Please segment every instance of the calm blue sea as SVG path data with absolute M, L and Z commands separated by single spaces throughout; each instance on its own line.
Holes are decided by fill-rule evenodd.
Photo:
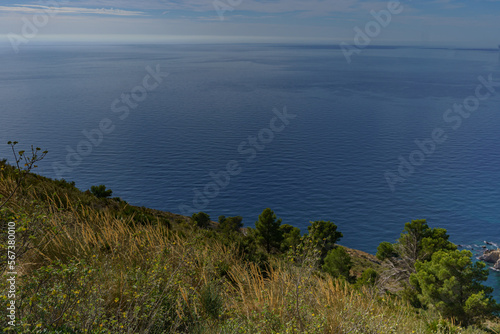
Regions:
M 364 50 L 348 64 L 339 48 L 284 45 L 267 45 L 53 46 L 27 45 L 17 55 L 8 48 L 0 48 L 0 158 L 11 158 L 6 141 L 15 139 L 25 145 L 33 143 L 51 151 L 38 171 L 45 176 L 74 180 L 79 188 L 88 189 L 91 185 L 104 184 L 129 203 L 180 213 L 189 207 L 207 212 L 215 221 L 219 215 L 242 215 L 247 226 L 252 226 L 263 209 L 270 207 L 284 222 L 305 230 L 311 220 L 332 220 L 344 235 L 341 244 L 374 253 L 380 241 L 394 241 L 408 220 L 426 218 L 431 226 L 447 228 L 454 243 L 480 246 L 484 240 L 500 243 L 500 86 L 479 89 L 485 99 L 473 104 L 480 77 L 500 82 L 499 50 L 474 50 L 395 48 L 372 48 Z M 143 80 L 158 65 L 161 72 L 169 72 L 156 89 L 144 93 Z M 416 141 L 429 140 L 436 132 L 447 141 L 425 146 L 428 154 L 418 153 Z M 103 121 L 107 134 L 92 137 L 97 145 L 88 146 L 83 131 L 92 132 Z M 465 101 L 476 111 L 468 113 L 463 107 L 463 116 L 447 110 Z M 72 168 L 66 163 L 67 154 L 79 148 L 85 154 L 80 161 L 70 160 Z M 231 179 L 221 178 L 217 187 L 211 176 L 226 170 L 233 167 Z M 401 160 L 410 161 L 410 156 L 417 165 L 398 172 Z M 290 116 L 285 122 L 274 118 L 285 109 Z M 500 277 L 492 273 L 490 284 L 500 286 Z M 125 100 L 133 89 L 139 102 Z M 391 172 L 392 190 L 385 178 Z M 147 85 L 154 86 L 154 78 L 148 78 Z

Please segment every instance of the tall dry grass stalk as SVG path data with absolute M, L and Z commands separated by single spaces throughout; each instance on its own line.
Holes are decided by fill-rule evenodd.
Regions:
M 298 264 L 284 258 L 273 258 L 266 270 L 251 262 L 244 262 L 236 245 L 228 246 L 208 236 L 210 232 L 197 229 L 185 229 L 180 234 L 171 232 L 161 224 L 138 225 L 132 215 L 123 218 L 110 209 L 86 205 L 65 193 L 54 193 L 44 188 L 24 190 L 24 196 L 15 196 L 8 209 L 28 213 L 27 221 L 36 213 L 37 226 L 43 226 L 43 234 L 31 240 L 29 250 L 22 259 L 22 277 L 19 289 L 26 306 L 23 311 L 33 328 L 41 318 L 48 324 L 102 333 L 324 333 L 345 334 L 349 333 L 380 334 L 428 333 L 424 316 L 437 317 L 428 312 L 421 317 L 405 303 L 377 293 L 370 288 L 355 289 L 349 283 L 315 272 L 316 260 L 304 258 Z M 15 181 L 8 177 L 0 181 L 0 193 L 5 194 L 15 186 Z M 72 272 L 61 268 L 60 263 L 74 264 Z M 218 308 L 217 297 L 222 297 L 223 307 Z M 53 266 L 50 272 L 42 268 Z M 476 333 L 472 330 L 456 333 Z
M 254 264 L 245 265 L 238 265 L 232 268 L 230 275 L 235 287 L 228 294 L 226 299 L 228 308 L 239 314 L 244 314 L 249 322 L 255 321 L 256 316 L 260 316 L 267 311 L 272 311 L 283 324 L 296 324 L 289 327 L 296 328 L 296 332 L 323 333 L 425 333 L 425 323 L 416 317 L 409 305 L 400 301 L 383 298 L 369 288 L 355 289 L 346 282 L 329 277 L 320 277 L 316 275 L 302 277 L 301 285 L 297 287 L 297 269 L 282 263 L 273 266 L 268 270 L 266 279 L 260 268 Z M 299 297 L 300 315 L 295 312 L 294 306 L 297 301 L 295 293 L 298 287 Z M 301 329 L 300 321 L 305 323 Z M 315 328 L 311 328 L 311 324 L 316 324 Z

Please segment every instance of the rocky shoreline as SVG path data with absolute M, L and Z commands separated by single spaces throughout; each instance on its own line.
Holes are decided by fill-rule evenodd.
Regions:
M 493 242 L 484 241 L 484 245 L 478 246 L 480 245 L 458 245 L 459 248 L 467 249 L 477 251 L 478 257 L 477 255 L 477 259 L 493 265 L 490 269 L 500 272 L 500 246 Z

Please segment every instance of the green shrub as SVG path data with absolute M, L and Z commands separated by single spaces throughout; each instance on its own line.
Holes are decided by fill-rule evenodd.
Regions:
M 191 218 L 192 222 L 197 226 L 201 228 L 208 228 L 210 225 L 210 219 L 209 215 L 203 212 L 198 212 L 200 213 L 194 213 Z
M 352 261 L 350 256 L 345 249 L 341 247 L 337 247 L 337 248 L 330 250 L 324 260 L 324 264 L 322 268 L 324 271 L 330 274 L 334 277 L 342 277 L 351 281 L 350 270 L 353 266 Z
M 373 268 L 369 268 L 364 271 L 363 272 L 361 276 L 356 282 L 356 287 L 367 286 L 374 286 L 379 275 L 378 274 Z
M 107 190 L 105 185 L 101 185 L 97 186 L 91 186 L 91 188 L 90 190 L 92 194 L 98 198 L 109 198 L 112 194 L 112 190 L 109 189 Z
M 218 287 L 216 282 L 212 281 L 205 285 L 201 292 L 200 296 L 200 300 L 204 310 L 208 315 L 214 319 L 218 319 L 222 315 L 223 311 L 224 304 L 222 294 L 221 296 L 220 288 Z
M 284 224 L 280 226 L 283 236 L 283 240 L 281 244 L 281 251 L 284 252 L 288 251 L 291 248 L 297 247 L 300 243 L 301 239 L 301 233 L 299 228 L 292 226 L 288 224 Z
M 461 328 L 456 326 L 452 324 L 448 321 L 444 319 L 436 319 L 427 324 L 427 333 L 431 334 L 432 333 L 453 334 L 458 334 L 462 333 L 462 332 Z
M 378 259 L 382 261 L 388 258 L 396 257 L 397 253 L 394 248 L 393 244 L 392 244 L 388 242 L 383 242 L 377 247 L 377 251 L 376 256 Z
M 219 228 L 222 232 L 226 234 L 230 234 L 234 232 L 240 232 L 240 230 L 243 226 L 242 220 L 244 219 L 240 216 L 230 217 L 220 216 L 219 219 Z

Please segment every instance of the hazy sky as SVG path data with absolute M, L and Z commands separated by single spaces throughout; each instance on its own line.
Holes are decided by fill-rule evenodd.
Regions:
M 38 24 L 37 34 L 27 36 L 32 40 L 57 40 L 134 41 L 211 42 L 305 42 L 338 43 L 342 41 L 353 44 L 356 26 L 365 31 L 366 24 L 375 19 L 370 12 L 387 9 L 389 2 L 381 1 L 347 0 L 93 0 L 86 1 L 80 0 L 49 1 L 2 0 L 0 4 L 0 35 L 8 42 L 8 34 L 23 35 L 23 27 L 29 22 Z M 390 23 L 373 34 L 371 44 L 396 44 L 405 43 L 431 45 L 443 43 L 465 46 L 497 47 L 500 42 L 500 0 L 415 0 L 401 2 L 402 13 L 392 15 Z M 45 14 L 48 7 L 52 16 Z

